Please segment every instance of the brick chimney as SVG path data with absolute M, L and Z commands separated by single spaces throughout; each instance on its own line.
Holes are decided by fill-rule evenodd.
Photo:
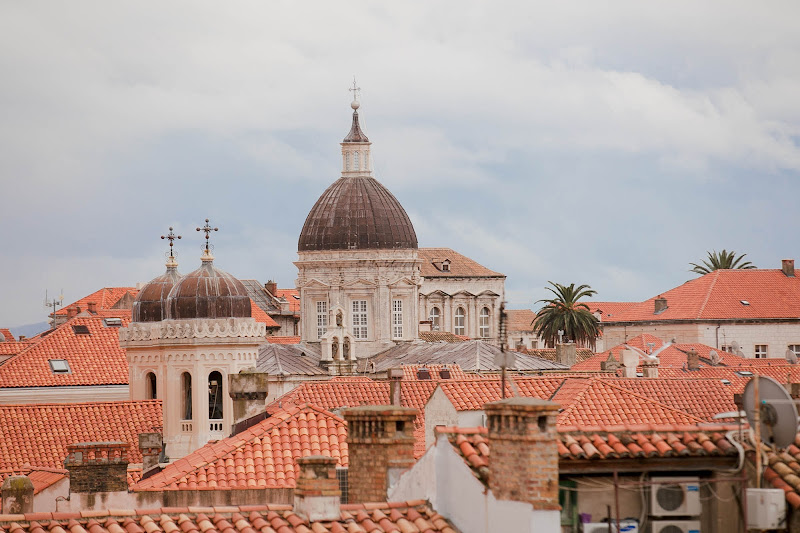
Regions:
M 700 364 L 699 355 L 695 349 L 691 348 L 687 354 L 687 369 L 692 371 L 700 369 Z
M 341 493 L 336 475 L 336 458 L 323 456 L 309 456 L 296 459 L 299 471 L 294 492 L 294 512 L 310 522 L 339 520 L 341 516 L 340 504 L 341 498 Z
M 143 457 L 143 475 L 148 473 L 148 471 L 158 466 L 160 456 L 163 446 L 163 441 L 161 433 L 142 433 L 138 435 L 139 448 Z
M 69 445 L 67 449 L 68 455 L 65 461 L 65 468 L 69 471 L 70 485 L 70 493 L 90 493 L 128 491 L 127 476 L 128 460 L 127 456 L 128 442 L 90 442 Z
M 576 364 L 576 343 L 556 343 L 556 360 L 557 362 L 571 367 Z
M 272 295 L 275 296 L 276 294 L 277 288 L 277 284 L 274 280 L 270 280 L 264 284 L 265 289 Z
M 784 274 L 788 277 L 794 277 L 795 273 L 794 260 L 792 259 L 782 259 L 782 270 Z
M 348 503 L 354 503 L 386 501 L 387 491 L 397 480 L 402 473 L 414 464 L 414 421 L 418 413 L 416 409 L 394 406 L 364 406 L 343 410 L 343 416 L 349 425 L 347 438 L 349 459 L 348 486 Z
M 404 374 L 403 368 L 391 368 L 388 373 L 390 389 L 390 404 L 396 406 L 401 406 L 401 397 L 402 381 Z
M 268 393 L 268 374 L 264 372 L 258 372 L 253 368 L 241 370 L 238 374 L 228 374 L 228 388 L 229 394 L 233 401 L 234 433 L 236 433 L 241 423 L 259 415 L 265 414 L 265 403 Z
M 658 378 L 659 359 L 657 358 L 652 358 L 643 360 L 641 364 L 642 368 L 642 373 L 644 378 Z
M 97 314 L 97 303 L 95 302 L 87 302 L 87 308 L 90 314 Z
M 2 514 L 17 514 L 32 513 L 34 510 L 33 506 L 34 500 L 34 487 L 31 480 L 26 476 L 9 476 L 3 483 L 0 491 L 2 494 Z
M 654 301 L 654 314 L 659 314 L 665 311 L 668 307 L 667 303 L 667 299 L 660 295 Z
M 66 310 L 68 320 L 69 319 L 71 319 L 78 315 L 78 308 L 76 307 L 68 307 Z
M 489 458 L 489 488 L 498 500 L 530 502 L 535 510 L 550 510 L 559 509 L 558 496 L 558 457 L 555 419 L 559 408 L 558 404 L 541 399 L 516 397 L 489 403 L 484 406 L 488 422 L 488 435 L 491 454 Z

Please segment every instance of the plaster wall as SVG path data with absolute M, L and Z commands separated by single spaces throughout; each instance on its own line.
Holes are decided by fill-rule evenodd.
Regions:
M 69 497 L 69 478 L 65 477 L 34 495 L 33 508 L 33 512 L 54 512 L 63 509 L 65 505 L 60 501 Z
M 248 505 L 261 505 L 268 503 L 293 504 L 294 489 L 289 488 L 281 489 L 224 490 L 196 490 L 129 492 L 125 491 L 90 494 L 74 493 L 70 496 L 70 501 L 58 501 L 58 511 L 70 511 L 77 512 L 91 510 L 114 509 L 142 509 L 168 507 Z
M 434 428 L 437 426 L 454 426 L 459 425 L 459 417 L 455 408 L 447 396 L 438 385 L 429 398 L 424 408 L 425 430 L 425 445 L 426 449 L 433 445 L 435 440 Z

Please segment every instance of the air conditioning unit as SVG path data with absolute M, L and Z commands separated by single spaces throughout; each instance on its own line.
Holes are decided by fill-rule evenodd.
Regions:
M 753 529 L 765 530 L 768 529 L 786 529 L 786 503 L 785 494 L 782 489 L 762 489 L 748 488 L 746 492 L 747 504 L 748 528 Z
M 624 520 L 620 520 L 620 528 L 618 529 L 615 523 L 611 523 L 611 533 L 639 533 L 638 522 L 637 520 L 628 519 Z M 605 522 L 601 522 L 597 523 L 583 523 L 583 533 L 609 533 L 609 523 Z
M 650 480 L 653 484 L 651 488 L 651 515 L 660 517 L 673 516 L 684 516 L 691 517 L 700 515 L 702 511 L 700 499 L 700 487 L 698 478 L 685 478 L 655 477 Z
M 651 533 L 700 533 L 700 520 L 655 520 L 650 523 L 652 528 Z

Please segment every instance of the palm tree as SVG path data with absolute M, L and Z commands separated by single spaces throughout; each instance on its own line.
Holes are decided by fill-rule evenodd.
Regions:
M 597 293 L 586 284 L 575 287 L 574 282 L 568 286 L 549 281 L 550 287 L 545 287 L 555 296 L 550 299 L 543 299 L 536 302 L 545 304 L 538 313 L 533 323 L 534 330 L 544 341 L 548 347 L 553 347 L 559 340 L 559 329 L 563 332 L 564 338 L 572 340 L 581 345 L 590 347 L 594 349 L 596 339 L 599 333 L 598 320 L 590 311 L 586 304 L 578 302 L 580 298 L 589 297 Z
M 749 261 L 742 261 L 747 254 L 742 254 L 737 257 L 734 251 L 727 252 L 724 248 L 721 252 L 717 253 L 716 251 L 708 252 L 708 261 L 703 261 L 702 265 L 694 263 L 689 264 L 694 267 L 689 271 L 702 275 L 707 274 L 715 270 L 722 269 L 753 269 L 758 268 Z

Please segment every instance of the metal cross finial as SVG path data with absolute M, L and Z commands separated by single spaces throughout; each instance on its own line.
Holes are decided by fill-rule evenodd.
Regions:
M 213 229 L 209 224 L 209 219 L 205 219 L 205 224 L 201 229 L 200 227 L 196 228 L 196 231 L 201 231 L 205 232 L 206 245 L 205 248 L 206 252 L 210 252 L 209 245 L 209 236 L 212 231 L 218 231 L 218 228 L 214 227 Z
M 174 240 L 183 238 L 179 235 L 175 235 L 173 231 L 173 227 L 169 227 L 169 232 L 166 236 L 164 235 L 161 236 L 161 239 L 168 239 L 170 248 L 170 257 L 174 257 L 173 250 Z
M 359 97 L 359 93 L 361 90 L 361 88 L 357 86 L 356 80 L 354 75 L 353 87 L 348 89 L 349 91 L 353 92 L 355 102 L 356 101 L 357 101 Z

